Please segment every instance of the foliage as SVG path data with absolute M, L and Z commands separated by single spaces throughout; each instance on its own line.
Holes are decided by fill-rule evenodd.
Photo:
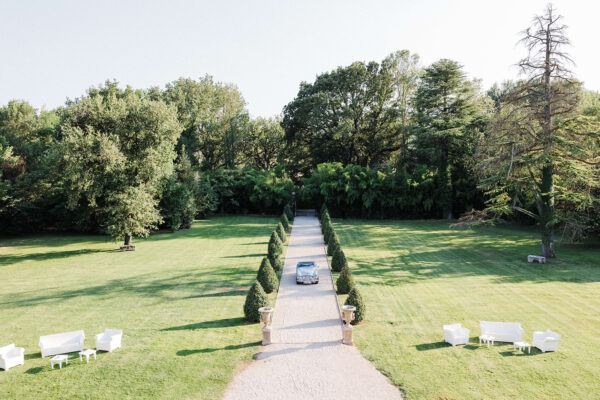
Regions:
M 269 170 L 273 168 L 278 164 L 284 145 L 284 131 L 280 124 L 280 118 L 258 118 L 250 122 L 243 143 L 243 147 L 242 151 L 245 163 L 245 165 L 259 170 Z
M 261 285 L 258 280 L 255 280 L 247 295 L 244 305 L 244 311 L 245 319 L 250 322 L 260 322 L 260 314 L 258 310 L 259 308 L 269 306 L 267 294 Z
M 339 240 L 337 234 L 331 228 L 329 239 L 327 243 L 327 254 L 332 257 L 335 253 L 335 252 L 341 249 Z
M 283 249 L 283 244 L 279 236 L 276 231 L 273 231 L 270 238 L 268 245 L 268 253 L 270 257 L 270 258 L 274 258 L 282 253 Z
M 350 323 L 354 325 L 359 323 L 363 321 L 366 315 L 366 306 L 363 299 L 361 294 L 357 286 L 353 285 L 345 302 L 345 305 L 351 305 L 356 307 L 355 315 L 355 319 Z
M 276 231 L 282 243 L 285 243 L 287 240 L 287 235 L 285 229 L 280 221 L 277 226 Z
M 290 225 L 287 217 L 285 213 L 286 212 L 284 212 L 281 217 L 280 222 L 283 227 L 286 233 L 290 231 Z
M 278 272 L 282 270 L 284 265 L 284 263 L 281 257 L 276 252 L 274 253 L 269 253 L 268 256 L 270 262 L 274 271 Z
M 289 203 L 288 202 L 285 206 L 283 211 L 287 218 L 288 222 L 294 220 L 294 212 L 293 212 Z
M 347 267 L 348 265 L 345 255 L 340 246 L 333 254 L 332 263 L 331 267 L 334 272 L 341 272 L 343 268 Z
M 196 207 L 194 195 L 185 184 L 179 182 L 175 179 L 169 179 L 166 184 L 162 192 L 160 206 L 162 219 L 167 227 L 173 231 L 184 228 L 186 229 L 190 227 L 196 213 Z
M 279 282 L 274 270 L 270 262 L 267 257 L 264 257 L 259 268 L 257 276 L 257 281 L 259 282 L 266 293 L 270 293 L 277 290 Z
M 348 294 L 355 285 L 354 282 L 354 278 L 347 264 L 344 268 L 342 268 L 339 276 L 336 282 L 337 294 Z

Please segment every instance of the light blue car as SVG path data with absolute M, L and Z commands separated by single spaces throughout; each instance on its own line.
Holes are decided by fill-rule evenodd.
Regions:
M 296 284 L 319 284 L 319 274 L 318 267 L 315 263 L 311 261 L 305 262 L 299 262 L 296 267 Z

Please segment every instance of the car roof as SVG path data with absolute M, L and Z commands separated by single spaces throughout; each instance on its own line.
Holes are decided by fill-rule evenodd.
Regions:
M 315 263 L 312 261 L 307 261 L 303 262 L 299 262 L 297 263 L 297 267 L 302 267 L 315 266 Z

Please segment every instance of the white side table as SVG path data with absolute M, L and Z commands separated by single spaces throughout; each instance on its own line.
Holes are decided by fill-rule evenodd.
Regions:
M 493 346 L 495 338 L 493 336 L 489 335 L 482 335 L 480 336 L 479 337 L 479 346 L 483 342 L 487 344 L 488 348 L 490 347 L 490 341 L 492 345 Z
M 90 355 L 93 355 L 95 360 L 97 359 L 96 356 L 96 350 L 90 349 L 86 349 L 86 350 L 79 352 L 79 357 L 81 362 L 82 360 L 82 356 L 85 356 L 86 358 L 86 363 L 89 363 L 89 359 Z
M 59 369 L 62 369 L 62 361 L 66 361 L 65 362 L 68 366 L 68 356 L 66 355 L 57 355 L 50 359 L 52 369 L 54 368 L 54 364 L 57 363 L 59 364 Z
M 519 352 L 522 352 L 523 349 L 526 348 L 528 349 L 528 353 L 530 354 L 531 348 L 530 344 L 526 342 L 518 341 L 519 342 L 515 342 L 514 341 L 513 346 L 515 352 L 518 347 Z

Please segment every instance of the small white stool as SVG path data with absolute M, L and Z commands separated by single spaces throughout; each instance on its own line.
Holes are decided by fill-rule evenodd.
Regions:
M 62 361 L 65 361 L 68 366 L 68 356 L 66 355 L 56 355 L 56 356 L 50 359 L 52 369 L 54 368 L 54 364 L 57 363 L 59 364 L 59 369 L 62 369 Z
M 90 355 L 93 355 L 95 360 L 97 359 L 96 356 L 96 350 L 90 349 L 86 349 L 86 350 L 79 352 L 79 357 L 81 362 L 82 360 L 82 356 L 85 356 L 86 358 L 86 363 L 89 363 L 89 359 Z
M 479 344 L 481 347 L 482 340 L 485 344 L 486 342 L 489 349 L 490 346 L 490 341 L 492 345 L 493 346 L 495 338 L 493 336 L 489 335 L 482 335 L 480 336 L 479 337 Z
M 526 342 L 518 341 L 519 342 L 515 342 L 514 341 L 513 346 L 515 352 L 518 347 L 519 352 L 522 352 L 523 349 L 526 348 L 528 349 L 528 353 L 530 354 L 531 348 L 530 344 Z

